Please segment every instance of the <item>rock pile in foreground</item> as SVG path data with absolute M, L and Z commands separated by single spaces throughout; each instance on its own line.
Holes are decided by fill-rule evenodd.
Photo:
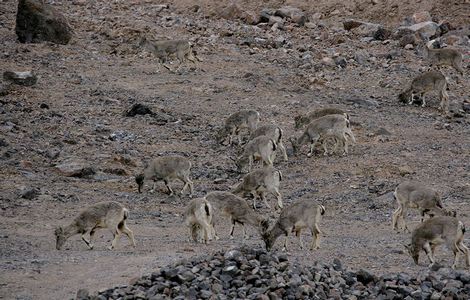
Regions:
M 87 290 L 80 290 L 76 299 L 236 299 L 373 299 L 470 299 L 470 273 L 466 271 L 455 271 L 444 267 L 436 271 L 427 271 L 414 278 L 407 274 L 403 273 L 378 277 L 364 270 L 354 272 L 343 268 L 340 261 L 335 259 L 332 264 L 315 264 L 311 266 L 305 266 L 290 262 L 285 253 L 269 253 L 261 249 L 240 248 L 183 261 L 171 266 L 162 268 L 148 276 L 144 276 L 131 285 L 117 287 L 101 291 L 96 296 L 88 296 Z

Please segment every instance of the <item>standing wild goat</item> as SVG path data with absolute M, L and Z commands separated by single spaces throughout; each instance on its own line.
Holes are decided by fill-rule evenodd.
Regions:
M 412 232 L 411 243 L 405 246 L 416 264 L 418 264 L 420 250 L 425 251 L 431 263 L 431 267 L 435 263 L 435 259 L 434 255 L 435 249 L 438 245 L 445 243 L 449 250 L 453 250 L 454 258 L 452 268 L 455 269 L 457 264 L 457 257 L 459 253 L 465 254 L 466 266 L 470 268 L 470 262 L 469 249 L 463 244 L 465 229 L 464 224 L 455 217 L 443 216 L 439 216 L 434 218 L 429 219 L 422 223 Z
M 194 57 L 190 43 L 186 40 L 177 40 L 155 41 L 148 41 L 146 37 L 143 37 L 139 42 L 139 46 L 143 47 L 157 57 L 160 63 L 162 63 L 165 68 L 170 69 L 165 64 L 167 60 L 170 55 L 176 55 L 179 62 L 178 69 L 186 59 L 196 64 L 196 58 Z
M 282 141 L 283 131 L 279 126 L 275 125 L 264 125 L 260 127 L 259 127 L 251 134 L 250 139 L 251 140 L 252 140 L 257 137 L 262 136 L 266 136 L 274 140 L 281 151 L 284 159 L 286 161 L 288 161 L 287 152 L 286 154 L 286 149 Z
M 243 226 L 244 240 L 249 238 L 245 227 L 245 223 L 251 225 L 260 230 L 260 232 L 267 230 L 268 224 L 268 220 L 257 213 L 247 204 L 246 200 L 235 195 L 229 192 L 217 191 L 208 193 L 205 197 L 213 206 L 215 210 L 228 217 L 229 217 L 231 222 L 230 239 L 232 239 L 236 222 Z
M 292 144 L 294 152 L 295 153 L 299 150 L 301 146 L 307 143 L 310 143 L 310 150 L 307 156 L 309 157 L 313 155 L 314 149 L 317 142 L 321 143 L 324 151 L 324 155 L 328 154 L 326 139 L 331 138 L 335 140 L 335 151 L 339 141 L 346 148 L 347 139 L 348 135 L 354 142 L 356 140 L 349 129 L 350 125 L 346 114 L 341 115 L 337 114 L 327 115 L 314 120 L 307 127 L 302 135 L 296 140 L 292 138 L 290 140 Z
M 263 166 L 272 166 L 275 154 L 277 148 L 276 143 L 271 137 L 266 136 L 262 135 L 255 138 L 246 144 L 243 152 L 236 161 L 236 164 L 239 171 L 241 171 L 244 166 L 248 165 L 248 171 L 251 171 L 254 161 L 258 160 L 262 161 Z
M 440 107 L 443 111 L 448 112 L 449 104 L 449 100 L 448 95 L 446 91 L 447 86 L 447 82 L 445 76 L 441 72 L 437 71 L 428 71 L 414 78 L 409 88 L 398 95 L 399 100 L 405 103 L 413 104 L 414 100 L 414 95 L 419 94 L 422 100 L 422 107 L 426 105 L 424 94 L 431 91 L 435 90 L 439 92 L 439 96 L 441 101 Z
M 173 195 L 173 191 L 169 185 L 170 180 L 178 179 L 185 183 L 180 193 L 183 194 L 184 190 L 189 187 L 191 196 L 193 193 L 193 184 L 189 177 L 190 173 L 191 163 L 187 158 L 180 156 L 167 156 L 157 158 L 151 161 L 142 174 L 137 175 L 135 179 L 138 186 L 138 191 L 140 192 L 145 180 L 153 180 L 154 182 L 151 192 L 155 190 L 156 181 L 163 180 L 167 188 L 170 195 Z
M 249 193 L 253 195 L 253 208 L 257 209 L 256 208 L 256 198 L 260 197 L 268 208 L 271 208 L 266 199 L 265 194 L 267 192 L 271 193 L 276 196 L 277 200 L 277 207 L 282 209 L 283 204 L 281 195 L 279 191 L 280 182 L 282 179 L 282 173 L 272 167 L 265 167 L 262 169 L 256 170 L 244 176 L 242 182 L 237 185 L 232 191 L 234 194 L 243 195 L 246 193 Z
M 219 143 L 223 143 L 229 135 L 229 145 L 231 145 L 233 141 L 233 137 L 237 136 L 238 140 L 238 144 L 242 144 L 240 133 L 240 129 L 247 128 L 250 134 L 256 129 L 260 119 L 260 113 L 254 110 L 241 110 L 229 116 L 225 122 L 224 126 L 220 129 L 217 135 L 217 140 Z
M 215 232 L 212 226 L 213 211 L 212 206 L 206 199 L 202 198 L 198 198 L 192 200 L 189 202 L 185 212 L 185 224 L 189 227 L 190 237 L 194 242 L 198 242 L 200 237 L 202 236 L 202 239 L 205 244 L 212 239 L 213 236 L 215 236 Z
M 434 41 L 430 41 L 427 45 L 423 46 L 427 55 L 427 59 L 432 66 L 438 66 L 447 65 L 452 67 L 462 75 L 465 73 L 462 66 L 462 62 L 463 58 L 461 53 L 457 50 L 448 48 L 436 49 L 432 49 L 432 45 Z
M 438 192 L 418 182 L 410 182 L 406 181 L 398 185 L 393 194 L 398 204 L 397 210 L 393 212 L 392 221 L 392 228 L 398 230 L 398 223 L 401 219 L 403 225 L 403 229 L 409 232 L 409 230 L 404 219 L 407 213 L 407 208 L 414 208 L 419 209 L 421 216 L 421 222 L 423 222 L 425 214 L 432 216 L 436 215 L 442 215 L 455 216 L 455 212 L 445 210 L 442 204 L 441 198 Z
M 325 108 L 316 109 L 307 113 L 306 115 L 298 115 L 294 118 L 295 124 L 295 129 L 300 129 L 314 120 L 327 115 L 338 114 L 345 115 L 349 121 L 349 116 L 347 115 L 345 111 L 338 108 L 327 108 L 329 107 Z
M 301 230 L 305 228 L 309 228 L 313 236 L 311 244 L 310 250 L 319 249 L 319 242 L 321 231 L 317 226 L 325 212 L 325 207 L 316 203 L 309 199 L 304 200 L 299 200 L 290 206 L 283 209 L 278 220 L 271 229 L 265 231 L 262 235 L 267 251 L 271 250 L 277 238 L 282 235 L 285 235 L 285 239 L 283 248 L 283 252 L 287 250 L 287 240 L 289 232 L 295 232 L 297 237 L 299 238 L 300 248 L 303 249 L 303 243 L 301 237 Z
M 129 214 L 128 210 L 118 202 L 110 201 L 96 203 L 83 211 L 74 219 L 72 223 L 64 227 L 59 227 L 55 230 L 56 242 L 56 249 L 60 250 L 68 238 L 77 234 L 81 234 L 82 239 L 90 249 L 93 249 L 93 237 L 97 229 L 102 228 L 108 228 L 112 233 L 114 238 L 111 245 L 108 249 L 114 249 L 121 233 L 126 234 L 131 241 L 133 246 L 135 247 L 135 242 L 133 232 L 127 227 L 126 222 Z M 85 237 L 86 232 L 89 232 L 90 238 L 88 241 Z

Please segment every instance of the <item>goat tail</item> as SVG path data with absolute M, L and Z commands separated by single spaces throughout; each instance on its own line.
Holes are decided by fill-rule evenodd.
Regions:
M 277 172 L 279 177 L 279 181 L 282 181 L 283 179 L 282 172 L 278 170 Z
M 210 204 L 206 201 L 204 206 L 205 212 L 207 216 L 211 216 L 211 209 Z
M 464 224 L 462 223 L 464 222 L 459 221 L 459 228 L 461 231 L 463 235 L 466 231 L 466 228 Z
M 275 151 L 276 151 L 277 147 L 277 143 L 272 139 L 271 140 L 273 146 L 272 150 Z
M 128 219 L 129 215 L 129 210 L 125 208 L 123 210 L 123 220 L 124 220 Z
M 398 202 L 397 192 L 397 188 L 396 188 L 393 193 L 394 199 Z
M 321 215 L 324 215 L 326 210 L 325 211 L 325 207 L 323 205 L 319 205 L 319 210 Z
M 282 139 L 283 134 L 283 130 L 279 127 L 277 127 L 277 128 L 279 132 L 278 142 L 280 142 Z

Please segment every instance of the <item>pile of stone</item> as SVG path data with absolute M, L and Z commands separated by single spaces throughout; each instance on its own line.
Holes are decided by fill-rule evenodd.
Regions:
M 378 277 L 364 270 L 354 272 L 343 267 L 337 258 L 330 264 L 322 264 L 316 263 L 310 266 L 289 262 L 286 253 L 267 252 L 262 249 L 252 249 L 244 247 L 179 262 L 171 266 L 165 267 L 137 280 L 131 285 L 112 288 L 100 291 L 97 295 L 90 296 L 86 290 L 80 290 L 77 295 L 77 299 L 95 299 L 217 299 L 335 299 L 468 299 L 470 294 L 470 274 L 465 271 L 455 271 L 444 267 L 436 271 L 431 270 L 421 273 L 416 279 L 405 273 Z

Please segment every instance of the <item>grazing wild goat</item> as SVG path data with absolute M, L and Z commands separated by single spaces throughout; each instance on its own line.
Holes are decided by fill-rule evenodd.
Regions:
M 215 232 L 212 226 L 213 210 L 212 205 L 204 198 L 198 198 L 190 201 L 187 206 L 185 213 L 185 223 L 189 228 L 190 234 L 190 238 L 195 242 L 199 242 L 199 238 L 202 237 L 202 241 L 206 244 L 215 236 Z
M 269 223 L 268 223 L 267 219 L 261 216 L 257 213 L 247 204 L 246 200 L 235 195 L 229 192 L 218 191 L 208 193 L 205 197 L 213 206 L 218 214 L 218 212 L 230 218 L 231 224 L 230 239 L 233 239 L 234 230 L 236 223 L 242 224 L 244 235 L 244 240 L 249 238 L 245 227 L 245 223 L 251 225 L 258 229 L 262 232 L 267 229 Z
M 238 144 L 241 144 L 242 142 L 240 134 L 240 130 L 245 128 L 248 129 L 250 135 L 255 129 L 256 129 L 260 119 L 260 113 L 254 110 L 241 110 L 229 116 L 226 120 L 224 125 L 217 134 L 217 141 L 223 144 L 228 135 L 229 138 L 229 145 L 231 145 L 233 141 L 233 137 L 237 136 L 238 140 Z
M 340 143 L 343 147 L 344 152 L 348 151 L 346 144 L 348 141 L 348 137 L 355 141 L 354 135 L 351 133 L 349 121 L 345 114 L 341 115 L 337 114 L 327 115 L 314 120 L 307 127 L 302 135 L 296 140 L 292 138 L 290 140 L 293 147 L 294 153 L 298 152 L 301 146 L 310 142 L 310 150 L 307 156 L 309 157 L 313 155 L 314 149 L 317 142 L 321 143 L 324 151 L 324 155 L 328 154 L 326 139 L 333 139 L 335 142 L 335 150 Z
M 398 230 L 398 224 L 401 219 L 403 225 L 403 229 L 409 232 L 409 230 L 404 219 L 407 213 L 407 208 L 414 208 L 419 209 L 421 216 L 421 222 L 423 222 L 425 214 L 432 216 L 437 215 L 456 216 L 456 212 L 445 210 L 442 204 L 441 198 L 438 192 L 418 182 L 410 182 L 406 181 L 398 185 L 393 194 L 398 204 L 398 208 L 394 212 L 392 218 L 392 228 Z
M 162 63 L 165 68 L 170 69 L 165 64 L 167 60 L 170 55 L 175 55 L 179 62 L 178 68 L 184 63 L 186 59 L 196 64 L 196 58 L 194 57 L 190 43 L 186 40 L 177 40 L 155 41 L 148 41 L 146 37 L 142 37 L 139 42 L 139 46 L 144 48 L 151 53 L 157 57 L 160 63 Z
M 93 249 L 93 237 L 97 229 L 102 228 L 108 228 L 112 233 L 114 238 L 111 245 L 108 249 L 114 249 L 121 233 L 126 234 L 131 241 L 133 246 L 135 247 L 135 242 L 133 232 L 127 227 L 126 222 L 129 214 L 128 210 L 118 202 L 110 201 L 100 202 L 90 206 L 79 214 L 68 226 L 63 227 L 59 227 L 55 230 L 56 242 L 56 249 L 60 250 L 68 238 L 77 234 L 81 234 L 82 239 L 90 249 Z M 86 232 L 89 232 L 90 238 L 88 241 L 85 237 Z
M 458 254 L 465 254 L 466 266 L 470 268 L 470 262 L 469 249 L 463 244 L 465 229 L 464 224 L 455 217 L 445 216 L 439 216 L 427 220 L 412 231 L 411 243 L 405 246 L 416 264 L 418 264 L 420 250 L 425 251 L 431 263 L 431 267 L 435 262 L 434 252 L 437 246 L 445 243 L 448 249 L 453 251 L 454 257 L 452 268 L 456 269 Z
M 438 66 L 446 65 L 452 67 L 457 71 L 463 76 L 464 72 L 462 65 L 463 57 L 461 53 L 458 50 L 449 48 L 435 49 L 432 48 L 434 41 L 431 41 L 426 45 L 424 47 L 429 63 L 433 66 Z
M 244 195 L 245 193 L 249 193 L 253 195 L 253 208 L 257 209 L 256 208 L 256 198 L 260 197 L 268 208 L 271 208 L 266 199 L 265 194 L 267 192 L 271 193 L 276 196 L 277 200 L 277 207 L 282 209 L 283 205 L 282 198 L 279 189 L 280 182 L 282 179 L 282 173 L 272 167 L 265 167 L 262 169 L 256 170 L 249 173 L 244 176 L 242 182 L 235 187 L 232 192 L 238 195 Z
M 262 161 L 263 166 L 272 166 L 275 154 L 277 148 L 276 143 L 272 138 L 263 135 L 255 138 L 249 142 L 245 145 L 243 153 L 237 158 L 236 163 L 239 172 L 242 170 L 244 166 L 248 165 L 248 171 L 251 171 L 254 161 L 258 160 Z
M 316 109 L 307 113 L 306 115 L 297 115 L 294 119 L 295 125 L 295 129 L 299 129 L 310 123 L 314 120 L 327 115 L 338 114 L 342 114 L 340 115 L 346 114 L 348 120 L 349 120 L 349 116 L 347 115 L 345 111 L 338 108 L 327 108 L 329 107 L 325 108 Z
M 283 209 L 277 221 L 272 228 L 262 233 L 262 237 L 265 243 L 267 251 L 271 250 L 277 238 L 282 235 L 285 235 L 285 239 L 283 248 L 283 252 L 287 250 L 287 240 L 289 232 L 295 232 L 297 237 L 299 238 L 300 248 L 303 249 L 303 243 L 301 237 L 301 229 L 308 228 L 311 232 L 313 237 L 311 243 L 310 250 L 319 249 L 319 242 L 321 231 L 317 226 L 325 212 L 325 207 L 316 203 L 309 199 L 299 200 L 290 206 Z
M 167 188 L 170 195 L 173 195 L 173 191 L 169 185 L 170 180 L 178 179 L 185 183 L 180 193 L 183 194 L 184 190 L 189 187 L 191 196 L 193 193 L 193 184 L 189 177 L 190 173 L 191 163 L 187 158 L 180 156 L 166 156 L 157 158 L 151 161 L 148 166 L 144 169 L 144 173 L 137 175 L 135 179 L 138 186 L 139 194 L 146 179 L 147 180 L 153 180 L 154 182 L 151 192 L 155 190 L 156 181 L 163 180 Z
M 284 159 L 284 161 L 288 161 L 287 152 L 282 140 L 283 132 L 283 131 L 279 126 L 275 125 L 264 125 L 260 127 L 259 127 L 251 134 L 250 139 L 251 140 L 252 140 L 257 137 L 262 136 L 266 136 L 274 140 L 281 151 Z
M 414 95 L 419 94 L 422 100 L 422 107 L 426 105 L 424 94 L 431 91 L 435 90 L 439 92 L 439 96 L 441 101 L 440 107 L 444 112 L 448 112 L 449 104 L 449 99 L 448 95 L 446 91 L 447 86 L 447 82 L 445 76 L 441 72 L 437 71 L 429 71 L 417 76 L 413 79 L 409 88 L 408 88 L 398 95 L 399 101 L 410 104 L 413 104 L 414 100 Z

